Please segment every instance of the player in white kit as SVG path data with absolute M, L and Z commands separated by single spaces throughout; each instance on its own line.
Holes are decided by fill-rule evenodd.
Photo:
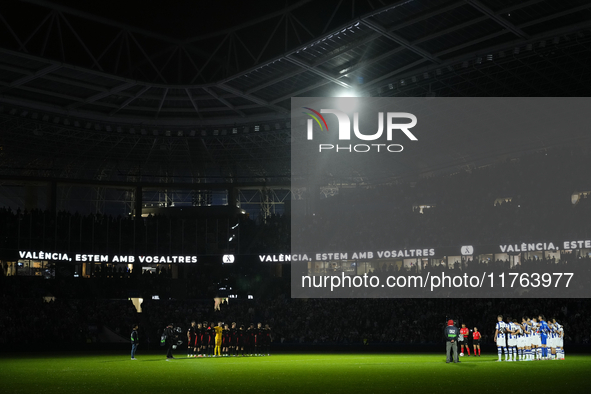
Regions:
M 525 348 L 523 329 L 521 325 L 516 318 L 513 321 L 516 332 L 517 340 L 517 352 L 516 359 L 519 361 L 523 361 L 525 360 L 524 351 L 524 346 Z
M 555 320 L 557 319 L 552 319 L 557 334 L 556 343 L 556 353 L 557 359 L 564 360 L 564 351 L 563 347 L 564 339 L 564 331 L 563 326 L 559 324 L 560 323 Z
M 525 361 L 531 361 L 532 359 L 531 354 L 532 356 L 531 345 L 531 334 L 529 321 L 529 317 L 524 317 L 523 316 L 521 325 L 523 332 L 523 340 L 525 357 L 524 358 Z
M 505 333 L 506 329 L 506 324 L 503 320 L 503 315 L 498 315 L 497 319 L 496 328 L 494 336 L 494 340 L 496 343 L 498 351 L 498 362 L 502 361 L 502 356 L 503 350 L 507 361 L 508 357 L 507 348 Z
M 553 324 L 550 319 L 548 322 L 549 332 L 548 330 L 547 345 L 548 350 L 549 348 L 548 355 L 548 359 L 553 360 L 557 359 L 556 358 L 556 343 L 555 345 L 556 334 L 555 329 Z
M 532 343 L 532 355 L 533 360 L 537 360 L 541 359 L 541 342 L 540 335 L 538 329 L 538 324 L 536 318 L 532 318 L 531 321 Z
M 517 350 L 517 341 L 516 328 L 512 318 L 508 317 L 507 320 L 506 334 L 507 344 L 509 355 L 508 359 L 505 361 L 515 361 Z

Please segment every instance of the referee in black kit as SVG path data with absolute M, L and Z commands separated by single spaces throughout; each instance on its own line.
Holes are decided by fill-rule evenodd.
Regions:
M 453 363 L 459 363 L 457 349 L 457 340 L 459 333 L 458 327 L 455 327 L 453 320 L 449 320 L 445 329 L 444 333 L 446 340 L 446 364 L 451 362 L 450 354 L 453 349 Z

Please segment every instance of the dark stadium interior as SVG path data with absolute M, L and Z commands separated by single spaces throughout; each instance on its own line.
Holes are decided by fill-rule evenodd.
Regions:
M 273 331 L 272 351 L 351 346 L 394 349 L 402 345 L 442 345 L 442 329 L 449 317 L 481 328 L 484 346 L 492 346 L 497 313 L 519 316 L 541 313 L 556 317 L 565 326 L 565 343 L 587 351 L 591 335 L 591 304 L 588 298 L 507 298 L 456 299 L 444 294 L 434 299 L 291 299 L 291 263 L 263 257 L 289 255 L 293 237 L 290 216 L 294 201 L 308 198 L 291 191 L 291 97 L 333 97 L 343 92 L 360 97 L 589 97 L 591 93 L 591 3 L 585 0 L 317 1 L 260 2 L 259 7 L 237 5 L 229 19 L 220 16 L 231 2 L 212 2 L 200 9 L 190 1 L 179 1 L 163 12 L 160 5 L 122 6 L 112 9 L 84 1 L 6 0 L 0 4 L 0 300 L 0 350 L 31 349 L 41 341 L 51 349 L 110 348 L 108 331 L 126 339 L 134 322 L 151 348 L 158 350 L 161 332 L 171 320 L 186 330 L 192 320 L 269 324 Z M 310 249 L 455 247 L 461 245 L 494 245 L 591 239 L 591 139 L 588 129 L 564 129 L 545 135 L 526 128 L 512 144 L 453 134 L 423 144 L 421 157 L 400 155 L 399 165 L 377 180 L 366 174 L 338 174 L 318 189 L 322 214 L 307 217 L 306 235 L 318 241 Z M 426 259 L 424 263 L 375 263 L 365 271 L 380 278 L 396 271 L 468 272 L 486 267 L 519 270 L 532 262 L 589 271 L 591 250 L 580 247 L 554 253 L 517 253 L 501 258 L 490 256 Z M 334 226 L 337 218 L 372 239 L 370 245 Z M 170 263 L 170 256 L 198 256 L 197 263 Z M 68 259 L 27 256 L 25 252 L 67 254 Z M 100 255 L 125 257 L 121 262 L 100 261 Z M 235 264 L 225 264 L 221 256 L 236 256 Z M 386 223 L 388 232 L 376 231 L 375 223 Z M 152 262 L 140 263 L 137 256 L 153 256 Z M 70 261 L 78 255 L 93 256 L 88 260 Z

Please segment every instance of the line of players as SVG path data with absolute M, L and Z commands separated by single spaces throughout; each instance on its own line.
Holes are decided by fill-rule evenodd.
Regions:
M 499 315 L 497 319 L 496 328 L 494 336 L 498 351 L 498 362 L 502 361 L 502 353 L 504 352 L 506 361 L 559 360 L 564 360 L 565 354 L 563 347 L 564 330 L 562 325 L 557 322 L 555 318 L 547 322 L 544 316 L 540 315 L 536 318 L 523 317 L 520 324 L 517 319 L 507 318 L 506 324 L 503 320 L 503 316 Z
M 271 330 L 267 323 L 263 328 L 262 323 L 258 323 L 256 328 L 252 322 L 246 330 L 242 324 L 239 328 L 235 322 L 230 325 L 220 322 L 216 325 L 212 322 L 196 323 L 194 320 L 187 331 L 188 349 L 188 357 L 223 357 L 243 355 L 270 356 Z

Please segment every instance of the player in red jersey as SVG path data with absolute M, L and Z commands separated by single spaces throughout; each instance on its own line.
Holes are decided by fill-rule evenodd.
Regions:
M 460 345 L 460 355 L 463 355 L 464 351 L 464 346 L 466 349 L 466 351 L 469 357 L 470 354 L 469 345 L 468 346 L 469 329 L 467 328 L 465 323 L 463 323 L 461 328 L 460 331 L 460 335 L 458 339 L 458 341 Z
M 472 335 L 473 339 L 474 355 L 475 357 L 477 354 L 477 350 L 478 352 L 478 356 L 480 356 L 480 347 L 481 335 L 477 328 L 478 327 L 474 327 L 473 333 Z
M 188 352 L 187 357 L 196 357 L 196 349 L 194 348 L 196 339 L 196 322 L 192 321 L 187 333 Z

